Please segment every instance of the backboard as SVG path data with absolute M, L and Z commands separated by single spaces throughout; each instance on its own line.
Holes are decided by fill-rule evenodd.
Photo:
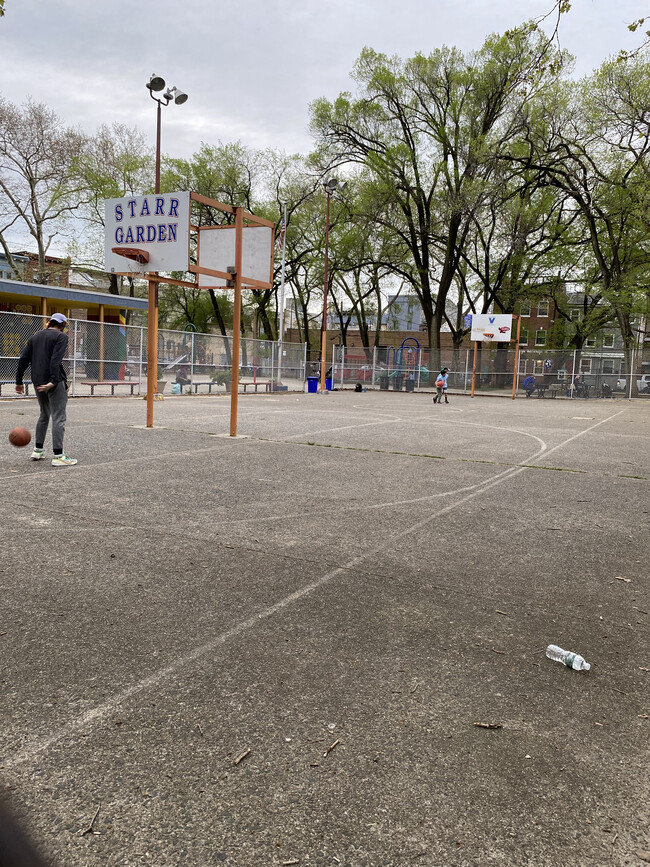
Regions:
M 242 284 L 251 286 L 257 283 L 272 284 L 273 274 L 273 249 L 274 231 L 270 226 L 244 225 L 242 231 Z M 199 267 L 224 272 L 235 265 L 235 250 L 236 232 L 233 225 L 200 227 L 198 262 Z M 197 273 L 199 288 L 223 287 L 227 284 L 225 280 L 215 276 Z
M 479 342 L 510 342 L 512 338 L 512 314 L 473 314 L 471 322 L 471 340 Z
M 189 263 L 190 191 L 110 199 L 105 201 L 105 270 L 110 273 L 125 274 L 142 274 L 154 272 L 187 271 Z M 115 250 L 130 251 L 132 255 L 121 255 Z

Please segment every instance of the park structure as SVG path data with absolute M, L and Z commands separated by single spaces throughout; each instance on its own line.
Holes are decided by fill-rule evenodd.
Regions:
M 243 207 L 225 204 L 191 191 L 182 191 L 105 200 L 105 270 L 112 273 L 143 276 L 148 282 L 147 408 L 146 427 L 153 428 L 157 380 L 158 290 L 160 283 L 196 289 L 234 289 L 233 354 L 231 393 L 230 436 L 237 435 L 237 420 L 242 287 L 272 289 L 274 223 L 245 211 Z M 198 219 L 193 219 L 193 207 L 200 206 L 223 213 L 228 223 L 200 225 Z M 171 272 L 187 272 L 195 278 L 190 280 L 169 276 Z

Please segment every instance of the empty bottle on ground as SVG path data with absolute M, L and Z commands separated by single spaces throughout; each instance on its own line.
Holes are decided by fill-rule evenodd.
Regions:
M 581 655 L 568 651 L 562 649 L 556 645 L 550 644 L 546 650 L 546 656 L 551 660 L 563 663 L 566 666 L 575 670 L 582 670 L 589 671 L 591 666 L 584 659 Z

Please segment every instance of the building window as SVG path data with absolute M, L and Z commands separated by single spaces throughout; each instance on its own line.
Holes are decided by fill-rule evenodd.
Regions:
M 528 345 L 529 335 L 528 329 L 524 328 L 521 328 L 520 333 L 520 345 Z
M 590 374 L 591 372 L 592 361 L 588 358 L 582 358 L 580 364 L 580 372 L 584 374 Z
M 582 311 L 578 309 L 572 309 L 570 315 L 570 317 L 571 321 L 576 322 L 580 321 L 582 317 Z
M 602 366 L 602 374 L 614 374 L 614 359 L 603 359 Z
M 528 304 L 521 304 L 520 307 L 520 315 L 523 317 L 530 317 L 530 305 Z
M 546 331 L 542 329 L 536 331 L 535 346 L 546 346 Z
M 596 338 L 594 337 L 588 337 L 585 342 L 585 346 L 588 347 L 592 348 L 596 346 Z
M 549 313 L 549 300 L 540 300 L 538 303 L 538 317 L 548 317 Z
M 603 334 L 603 340 L 602 344 L 604 348 L 614 348 L 614 334 L 610 332 L 608 334 L 607 332 Z

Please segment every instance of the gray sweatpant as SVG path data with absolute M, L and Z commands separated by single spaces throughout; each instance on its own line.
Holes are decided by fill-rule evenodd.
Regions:
M 60 381 L 54 388 L 47 392 L 36 391 L 40 412 L 35 431 L 35 444 L 44 444 L 49 422 L 51 416 L 52 424 L 52 436 L 53 452 L 62 454 L 66 419 L 66 409 L 68 396 L 64 381 Z

